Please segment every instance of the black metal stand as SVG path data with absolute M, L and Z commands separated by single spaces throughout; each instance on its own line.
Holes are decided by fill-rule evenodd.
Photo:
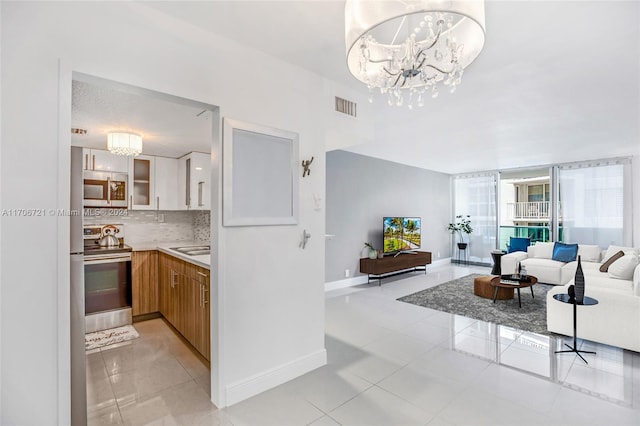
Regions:
M 427 274 L 426 265 L 423 267 L 418 266 L 416 267 L 410 268 L 398 272 L 394 272 L 390 273 L 377 275 L 375 274 L 368 274 L 368 284 L 370 283 L 372 278 L 379 280 L 379 286 L 381 286 L 381 282 L 382 278 L 386 278 L 404 274 L 412 272 L 420 271 L 424 271 L 425 275 Z
M 569 350 L 563 350 L 555 351 L 555 353 L 576 353 L 587 365 L 588 363 L 584 357 L 579 353 L 596 354 L 596 352 L 592 351 L 577 350 L 577 304 L 575 298 L 570 298 L 569 294 L 557 294 L 553 296 L 555 299 L 565 303 L 569 303 L 573 305 L 573 347 L 565 343 Z M 595 299 L 585 296 L 582 306 L 596 305 L 599 302 Z

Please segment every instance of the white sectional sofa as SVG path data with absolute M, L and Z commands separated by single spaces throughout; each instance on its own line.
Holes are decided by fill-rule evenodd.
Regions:
M 577 337 L 583 339 L 606 344 L 640 352 L 640 265 L 638 261 L 640 250 L 626 247 L 610 247 L 604 251 L 599 251 L 596 259 L 594 255 L 597 246 L 579 246 L 578 252 L 581 256 L 581 263 L 585 280 L 585 295 L 599 300 L 596 306 L 577 306 Z M 530 247 L 527 253 L 521 252 L 512 253 L 502 256 L 502 274 L 516 271 L 518 261 L 526 268 L 528 274 L 538 277 L 538 281 L 558 285 L 547 293 L 547 329 L 552 332 L 573 337 L 573 305 L 553 299 L 553 295 L 568 292 L 568 287 L 573 284 L 577 262 L 558 262 L 546 257 L 553 248 L 553 243 L 540 243 Z M 600 267 L 610 256 L 622 250 L 625 256 L 611 265 L 608 272 L 600 272 Z

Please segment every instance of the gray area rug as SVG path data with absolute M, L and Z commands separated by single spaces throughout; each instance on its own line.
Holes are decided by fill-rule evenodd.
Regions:
M 473 292 L 473 286 L 474 278 L 483 275 L 479 274 L 472 274 L 396 299 L 400 301 L 497 324 L 545 335 L 552 335 L 547 331 L 546 316 L 546 293 L 554 286 L 547 284 L 535 284 L 533 288 L 535 297 L 532 298 L 530 288 L 521 288 L 522 309 L 518 307 L 517 290 L 514 290 L 514 298 L 510 300 L 496 300 L 495 305 L 492 300 L 476 296 Z

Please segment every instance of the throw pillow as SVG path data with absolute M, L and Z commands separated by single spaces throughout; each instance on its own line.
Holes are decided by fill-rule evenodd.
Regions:
M 638 264 L 638 257 L 634 254 L 629 254 L 624 256 L 612 263 L 608 270 L 609 277 L 624 280 L 632 280 L 633 274 L 635 269 Z
M 612 245 L 608 247 L 608 248 L 605 255 L 604 256 L 601 263 L 605 263 L 608 259 L 619 251 L 623 251 L 626 254 L 633 254 L 637 255 L 639 254 L 634 248 L 630 247 L 614 246 Z
M 578 244 L 567 244 L 559 242 L 555 242 L 552 254 L 552 260 L 558 261 L 566 263 L 575 261 L 577 256 L 578 248 Z
M 578 256 L 580 256 L 582 262 L 600 262 L 601 250 L 600 246 L 596 245 L 586 245 L 580 244 L 578 248 Z
M 624 252 L 622 251 L 618 251 L 617 253 L 612 256 L 604 263 L 600 266 L 599 271 L 602 272 L 607 272 L 610 266 L 616 261 L 624 256 Z

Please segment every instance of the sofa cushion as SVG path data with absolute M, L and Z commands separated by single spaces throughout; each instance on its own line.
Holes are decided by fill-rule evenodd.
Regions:
M 569 262 L 575 261 L 578 251 L 578 244 L 567 244 L 555 241 L 552 254 L 552 260 L 566 263 Z
M 610 245 L 607 249 L 606 253 L 603 258 L 601 263 L 605 263 L 608 259 L 619 251 L 623 251 L 626 254 L 632 254 L 639 255 L 638 250 L 635 249 L 631 247 L 616 246 Z
M 608 273 L 610 277 L 619 279 L 624 280 L 632 280 L 633 274 L 635 269 L 638 264 L 638 257 L 634 254 L 627 254 L 620 258 L 614 262 L 609 266 Z
M 528 253 L 530 258 L 547 259 L 552 259 L 554 243 L 552 242 L 539 242 L 534 245 L 528 248 Z
M 600 246 L 596 245 L 584 245 L 580 244 L 578 248 L 578 256 L 580 256 L 582 262 L 600 262 L 601 250 Z
M 599 269 L 600 272 L 607 272 L 610 266 L 616 261 L 624 256 L 624 252 L 622 251 L 618 251 L 617 253 L 612 256 L 608 258 L 608 260 L 601 265 Z
M 510 240 L 508 248 L 508 253 L 510 253 L 518 251 L 525 251 L 528 249 L 526 248 L 530 246 L 530 238 L 512 237 L 510 237 Z

